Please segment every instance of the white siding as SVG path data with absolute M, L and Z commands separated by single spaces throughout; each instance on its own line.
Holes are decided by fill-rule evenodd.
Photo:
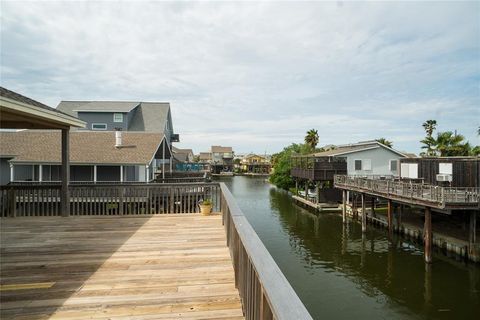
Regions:
M 338 155 L 338 157 L 347 157 L 347 171 L 348 175 L 398 175 L 399 172 L 390 170 L 390 160 L 397 160 L 403 157 L 389 150 L 382 147 L 379 148 L 361 151 L 343 155 Z M 355 160 L 362 160 L 362 170 L 355 170 Z

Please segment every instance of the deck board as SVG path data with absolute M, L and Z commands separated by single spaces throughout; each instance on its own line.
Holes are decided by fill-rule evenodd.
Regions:
M 203 217 L 194 213 L 176 215 L 101 217 L 51 217 L 7 218 L 1 220 L 1 307 L 1 319 L 243 319 L 239 295 L 234 283 L 234 274 L 220 215 Z

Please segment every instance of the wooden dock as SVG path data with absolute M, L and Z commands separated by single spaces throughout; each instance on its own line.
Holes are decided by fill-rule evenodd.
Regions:
M 203 216 L 196 214 L 169 214 L 165 215 L 76 217 L 24 217 L 1 220 L 1 319 L 212 319 L 244 319 L 238 290 L 235 287 L 235 278 L 221 215 Z

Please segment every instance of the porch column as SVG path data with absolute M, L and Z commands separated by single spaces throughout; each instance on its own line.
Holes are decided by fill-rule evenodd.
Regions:
M 69 154 L 69 129 L 62 129 L 61 138 L 61 142 L 62 148 L 61 152 L 62 156 L 61 175 L 62 179 L 61 192 L 61 210 L 62 216 L 66 217 L 70 215 L 70 209 L 69 184 L 70 173 Z
M 432 245 L 432 228 L 431 215 L 431 211 L 430 207 L 425 207 L 424 228 L 424 254 L 425 262 L 427 263 L 431 263 L 432 261 L 431 253 Z
M 162 161 L 163 159 L 162 164 L 162 179 L 165 179 L 165 138 L 162 144 Z
M 362 232 L 365 233 L 366 231 L 366 209 L 365 198 L 365 194 L 363 193 L 361 194 L 362 208 Z
M 148 165 L 146 167 L 146 171 L 145 182 L 148 183 L 149 183 L 149 181 L 150 169 Z
M 124 181 L 123 170 L 123 165 L 121 165 L 120 168 L 120 182 L 123 182 Z
M 10 182 L 16 181 L 14 179 L 14 166 L 11 162 L 10 165 Z
M 95 184 L 97 181 L 97 165 L 94 165 L 93 170 L 94 170 L 93 173 L 93 180 Z
M 346 222 L 346 204 L 347 192 L 346 190 L 342 190 L 342 220 L 345 225 Z
M 40 164 L 39 167 L 39 182 L 42 182 L 43 178 L 42 179 L 43 171 L 43 165 Z

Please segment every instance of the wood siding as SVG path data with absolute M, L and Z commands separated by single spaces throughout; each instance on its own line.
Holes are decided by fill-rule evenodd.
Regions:
M 436 176 L 439 172 L 439 163 L 452 163 L 452 180 L 451 187 L 480 187 L 480 159 L 464 158 L 411 158 L 399 160 L 402 163 L 418 163 L 418 178 L 423 178 L 425 183 L 437 185 L 444 185 L 436 180 Z

